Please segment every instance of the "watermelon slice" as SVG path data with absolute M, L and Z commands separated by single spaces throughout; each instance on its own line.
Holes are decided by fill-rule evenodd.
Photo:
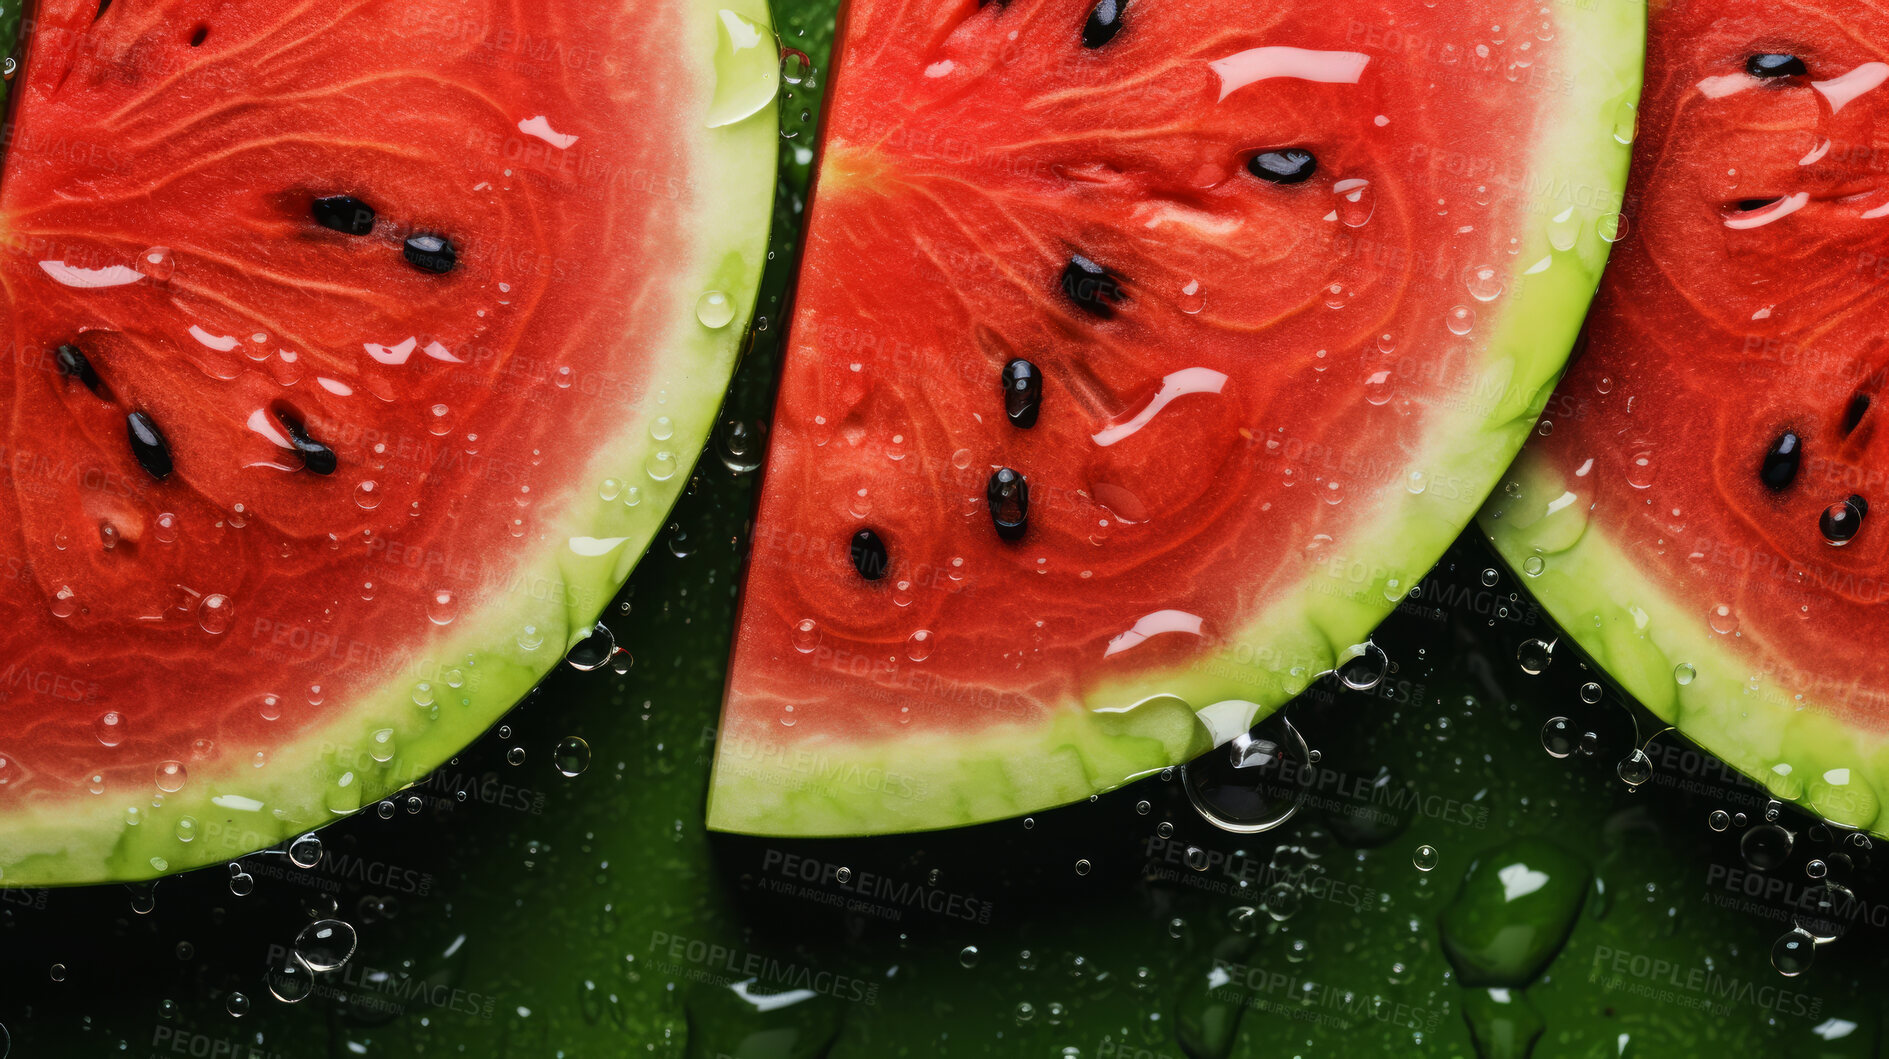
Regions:
M 733 365 L 764 257 L 772 190 L 778 55 L 761 0 L 503 3 L 492 0 L 358 0 L 352 3 L 42 0 L 28 45 L 0 191 L 1 263 L 11 356 L 0 381 L 6 471 L 0 513 L 0 881 L 17 885 L 139 878 L 235 857 L 360 808 L 423 776 L 506 711 L 590 629 L 686 482 Z
M 1838 822 L 1881 830 L 1882 799 L 1889 794 L 1889 663 L 1875 647 L 1889 573 L 1889 528 L 1876 508 L 1887 503 L 1883 388 L 1889 353 L 1882 322 L 1889 293 L 1889 143 L 1889 16 L 1880 7 L 1848 2 L 1782 10 L 1748 1 L 1674 0 L 1654 22 L 1642 130 L 1629 198 L 1634 216 L 1588 322 L 1586 350 L 1563 384 L 1551 433 L 1532 442 L 1481 523 L 1545 608 L 1629 694 L 1734 766 Z
M 993 4 L 857 0 L 843 27 L 707 814 L 712 828 L 756 833 L 851 834 L 963 825 L 1081 799 L 1226 742 L 1348 657 L 1384 661 L 1360 643 L 1465 525 L 1537 418 L 1597 281 L 1624 181 L 1642 38 L 1638 6 L 1476 2 L 1253 6 L 1218 0 L 1022 0 Z

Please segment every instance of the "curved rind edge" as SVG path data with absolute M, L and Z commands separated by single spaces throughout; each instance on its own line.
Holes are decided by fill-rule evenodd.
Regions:
M 765 835 L 844 836 L 937 829 L 979 823 L 1075 802 L 1194 758 L 1234 734 L 1222 718 L 1203 720 L 1196 711 L 1231 701 L 1253 723 L 1292 699 L 1383 620 L 1461 533 L 1533 428 L 1566 362 L 1611 247 L 1600 222 L 1617 224 L 1631 151 L 1614 132 L 1638 103 L 1645 49 L 1645 5 L 1628 0 L 1601 0 L 1591 8 L 1556 5 L 1556 33 L 1579 76 L 1539 132 L 1539 162 L 1526 173 L 1530 217 L 1539 217 L 1508 271 L 1504 309 L 1496 314 L 1481 374 L 1463 394 L 1466 414 L 1440 423 L 1423 458 L 1408 466 L 1429 476 L 1421 494 L 1397 489 L 1390 503 L 1364 520 L 1376 529 L 1358 553 L 1402 558 L 1396 569 L 1329 555 L 1316 563 L 1297 589 L 1189 668 L 1097 685 L 1041 725 L 1005 725 L 946 738 L 809 745 L 723 738 L 709 789 L 708 826 L 714 830 Z M 1566 211 L 1580 226 L 1568 250 L 1553 247 L 1548 222 Z M 1234 701 L 1224 693 L 1231 683 L 1247 692 Z
M 642 403 L 615 437 L 602 440 L 586 473 L 591 483 L 613 478 L 642 488 L 638 506 L 603 500 L 596 489 L 580 490 L 557 517 L 545 519 L 542 547 L 511 573 L 510 590 L 453 621 L 454 631 L 402 674 L 329 723 L 270 751 L 261 769 L 235 760 L 217 772 L 191 762 L 185 787 L 175 793 L 109 791 L 12 812 L 0 821 L 0 886 L 55 886 L 152 878 L 240 857 L 346 816 L 424 779 L 509 711 L 562 659 L 567 645 L 586 634 L 645 551 L 687 483 L 718 413 L 757 299 L 771 223 L 778 148 L 778 108 L 772 104 L 734 124 L 708 129 L 705 118 L 713 95 L 718 11 L 731 9 L 772 33 L 766 0 L 688 0 L 692 38 L 679 46 L 700 57 L 701 89 L 693 98 L 702 110 L 691 175 L 699 204 L 693 230 L 701 233 L 687 283 L 677 285 L 672 336 Z M 710 330 L 697 321 L 695 299 L 710 289 L 726 292 L 737 314 L 725 327 Z M 568 545 L 574 536 L 623 541 L 602 556 L 581 556 Z M 671 454 L 672 472 L 659 482 L 644 469 L 660 450 Z M 675 424 L 667 441 L 653 440 L 648 425 L 660 414 Z M 517 644 L 524 626 L 535 625 L 544 643 L 529 652 Z M 416 683 L 429 683 L 434 701 L 426 707 L 416 702 Z M 464 676 L 461 688 L 447 683 L 454 669 Z
M 1543 499 L 1576 495 L 1571 483 L 1546 460 L 1526 451 L 1506 478 L 1514 487 L 1492 499 L 1478 520 L 1481 528 L 1545 611 L 1621 689 L 1700 746 L 1766 788 L 1776 799 L 1798 803 L 1835 824 L 1885 833 L 1881 792 L 1889 791 L 1889 733 L 1871 732 L 1846 724 L 1827 705 L 1780 685 L 1736 650 L 1737 638 L 1711 632 L 1706 614 L 1695 612 L 1659 589 L 1614 537 L 1590 519 L 1589 507 L 1575 501 L 1548 512 Z M 1530 558 L 1541 559 L 1539 573 L 1526 573 Z M 1692 667 L 1685 684 L 1680 683 L 1681 666 Z

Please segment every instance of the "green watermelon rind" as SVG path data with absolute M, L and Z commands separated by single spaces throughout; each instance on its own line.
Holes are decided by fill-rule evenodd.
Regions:
M 1461 532 L 1531 432 L 1566 362 L 1611 247 L 1601 227 L 1617 226 L 1644 57 L 1644 4 L 1604 0 L 1594 5 L 1553 5 L 1555 37 L 1578 76 L 1540 130 L 1527 181 L 1534 224 L 1508 269 L 1502 299 L 1476 308 L 1487 317 L 1491 340 L 1464 415 L 1439 420 L 1423 459 L 1412 461 L 1432 485 L 1419 494 L 1401 490 L 1367 521 L 1375 528 L 1356 550 L 1370 562 L 1328 556 L 1259 618 L 1188 668 L 1098 685 L 1037 723 L 1006 723 L 963 734 L 853 741 L 798 741 L 784 728 L 777 741 L 742 733 L 723 733 L 711 784 L 707 823 L 715 830 L 768 835 L 840 836 L 938 829 L 1004 818 L 1081 800 L 1192 759 L 1270 714 L 1331 668 L 1387 616 Z M 1556 249 L 1575 224 L 1579 227 L 1567 249 Z M 1247 690 L 1238 700 L 1225 697 L 1229 685 Z
M 689 0 L 689 39 L 677 45 L 700 59 L 696 142 L 678 147 L 693 154 L 697 245 L 692 262 L 677 265 L 672 330 L 640 406 L 624 410 L 618 435 L 596 441 L 595 455 L 563 511 L 543 521 L 543 544 L 503 580 L 510 590 L 461 615 L 428 645 L 427 658 L 291 743 L 259 748 L 226 747 L 215 763 L 187 762 L 186 784 L 175 793 L 110 789 L 31 804 L 0 818 L 0 886 L 38 886 L 139 880 L 235 859 L 358 811 L 421 781 L 499 719 L 563 659 L 567 646 L 586 635 L 664 523 L 714 425 L 758 293 L 772 214 L 778 135 L 777 107 L 771 105 L 732 125 L 706 127 L 715 85 L 720 11 L 732 10 L 772 33 L 766 0 Z M 695 309 L 700 293 L 725 292 L 736 315 L 721 329 L 703 326 Z M 600 484 L 609 479 L 640 488 L 640 504 L 604 500 Z M 572 550 L 572 538 L 621 542 L 600 556 Z M 519 809 L 531 810 L 531 781 L 508 786 Z M 519 645 L 526 626 L 534 626 L 543 643 L 530 651 Z M 672 433 L 658 441 L 650 426 L 660 415 L 670 418 Z M 768 77 L 779 76 L 771 49 L 764 48 Z M 256 748 L 266 754 L 260 767 L 251 763 Z M 670 472 L 659 481 L 647 468 Z
M 1889 736 L 1845 723 L 1832 708 L 1760 671 L 1748 652 L 1739 650 L 1742 636 L 1713 633 L 1706 615 L 1666 592 L 1634 562 L 1631 552 L 1592 515 L 1579 490 L 1545 457 L 1526 451 L 1479 518 L 1479 525 L 1546 612 L 1617 685 L 1660 719 L 1768 790 L 1777 800 L 1795 802 L 1837 825 L 1885 833 L 1881 793 L 1889 790 Z M 1553 499 L 1572 498 L 1549 511 Z

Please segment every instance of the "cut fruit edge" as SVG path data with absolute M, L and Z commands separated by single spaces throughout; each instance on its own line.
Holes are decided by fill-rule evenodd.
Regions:
M 1644 7 L 1608 3 L 1591 9 L 1556 8 L 1556 37 L 1582 64 L 1570 90 L 1545 117 L 1528 170 L 1526 216 L 1544 221 L 1525 235 L 1506 277 L 1507 303 L 1495 319 L 1475 391 L 1461 395 L 1466 412 L 1436 425 L 1421 456 L 1409 465 L 1436 488 L 1399 489 L 1362 523 L 1373 527 L 1353 556 L 1322 558 L 1305 578 L 1207 656 L 1181 669 L 1102 684 L 1035 724 L 1008 724 L 959 735 L 853 742 L 722 737 L 710 788 L 707 825 L 714 830 L 765 835 L 844 836 L 928 830 L 968 825 L 1073 803 L 1186 762 L 1246 731 L 1331 669 L 1392 611 L 1463 529 L 1528 436 L 1557 382 L 1611 248 L 1600 229 L 1617 222 L 1632 140 L 1615 132 L 1637 104 L 1644 52 Z M 1248 698 L 1192 704 L 1219 695 L 1192 695 L 1231 677 L 1251 688 Z M 1579 233 L 1566 250 L 1552 246 L 1547 218 L 1578 221 Z
M 266 769 L 238 761 L 217 771 L 190 762 L 182 790 L 131 802 L 115 792 L 33 803 L 0 818 L 0 886 L 51 886 L 153 878 L 266 850 L 421 782 L 509 711 L 586 636 L 645 551 L 689 480 L 721 407 L 756 303 L 772 218 L 778 145 L 778 108 L 774 101 L 742 120 L 709 128 L 718 70 L 728 62 L 716 54 L 722 10 L 752 20 L 772 41 L 772 23 L 765 0 L 689 0 L 691 39 L 677 44 L 681 53 L 698 57 L 699 88 L 690 98 L 701 113 L 683 119 L 696 138 L 676 148 L 687 153 L 698 208 L 688 224 L 698 237 L 691 257 L 676 256 L 675 303 L 662 310 L 673 321 L 639 405 L 625 408 L 618 433 L 598 440 L 582 481 L 626 480 L 640 483 L 643 500 L 633 508 L 586 487 L 541 525 L 543 544 L 511 570 L 507 590 L 454 620 L 452 634 L 385 684 L 339 711 L 336 719 L 268 752 Z M 709 328 L 697 319 L 697 296 L 722 291 L 735 314 L 723 327 Z M 437 719 L 427 717 L 414 699 L 418 680 L 466 702 L 440 703 Z M 765 70 L 720 71 L 761 81 L 779 76 L 773 48 L 763 47 Z M 661 414 L 673 421 L 673 434 L 654 440 L 647 425 Z M 454 667 L 464 672 L 463 688 L 440 685 L 438 674 Z M 520 633 L 529 624 L 542 635 L 542 647 L 520 647 Z
M 1525 452 L 1506 477 L 1520 492 L 1495 495 L 1478 521 L 1498 552 L 1551 618 L 1610 679 L 1660 720 L 1769 791 L 1778 800 L 1795 802 L 1840 826 L 1884 832 L 1880 793 L 1889 789 L 1889 733 L 1860 730 L 1842 721 L 1831 708 L 1768 679 L 1735 649 L 1735 639 L 1710 632 L 1702 615 L 1665 592 L 1634 563 L 1631 553 L 1577 502 L 1543 505 L 1543 498 L 1576 496 L 1567 479 L 1544 458 Z M 1524 573 L 1530 558 L 1542 560 L 1538 574 Z

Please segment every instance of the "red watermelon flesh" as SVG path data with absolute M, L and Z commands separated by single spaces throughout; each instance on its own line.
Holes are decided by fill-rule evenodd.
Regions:
M 238 855 L 415 781 L 509 706 L 596 617 L 682 484 L 726 379 L 766 237 L 772 114 L 716 129 L 716 48 L 741 28 L 770 78 L 775 54 L 758 5 L 744 16 L 693 2 L 513 5 L 455 0 L 345 3 L 45 0 L 32 26 L 0 188 L 1 267 L 11 355 L 0 384 L 7 480 L 0 493 L 0 877 L 8 882 L 144 875 Z M 709 290 L 724 295 L 718 327 L 695 311 Z
M 1607 247 L 1595 230 L 1617 207 L 1626 150 L 1612 135 L 1616 112 L 1628 114 L 1637 72 L 1637 27 L 1629 16 L 1519 3 L 1249 6 L 1202 0 L 1155 4 L 861 0 L 843 27 L 725 713 L 710 824 L 744 832 L 849 833 L 941 826 L 1027 811 L 1106 789 L 1241 732 L 1360 642 L 1459 530 L 1529 428 L 1571 339 Z M 992 483 L 1008 473 L 1028 484 L 1027 513 Z
M 1598 296 L 1584 351 L 1564 382 L 1551 435 L 1533 442 L 1483 523 L 1547 607 L 1626 689 L 1680 729 L 1787 796 L 1849 823 L 1875 827 L 1889 775 L 1882 763 L 1889 664 L 1875 645 L 1889 572 L 1883 384 L 1889 364 L 1889 177 L 1889 16 L 1868 4 L 1770 5 L 1681 1 L 1663 6 L 1654 18 L 1645 101 L 1629 199 L 1631 223 Z

